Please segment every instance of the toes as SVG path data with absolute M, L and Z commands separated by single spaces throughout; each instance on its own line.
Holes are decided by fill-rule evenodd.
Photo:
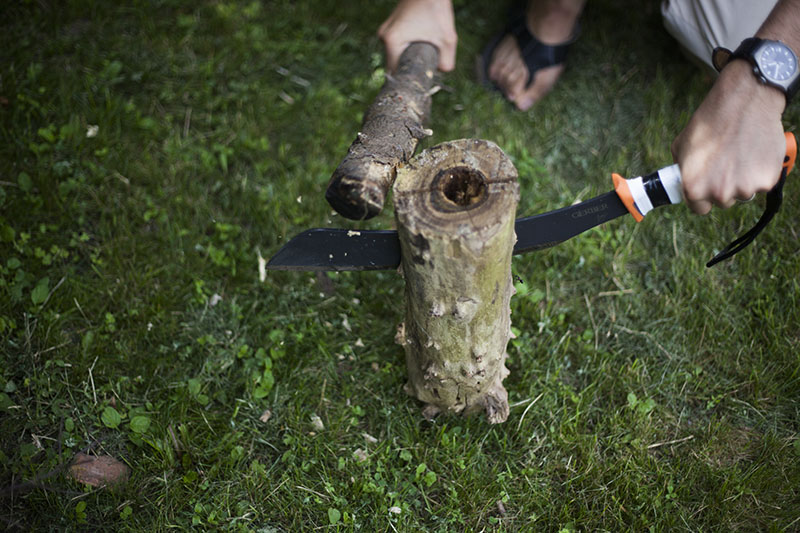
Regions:
M 563 65 L 556 65 L 543 68 L 535 73 L 534 77 L 529 86 L 527 85 L 529 74 L 529 70 L 522 57 L 518 45 L 512 36 L 506 36 L 497 46 L 492 56 L 488 71 L 488 77 L 518 109 L 524 111 L 530 108 L 550 91 L 563 71 Z
M 523 90 L 528 76 L 528 69 L 522 61 L 519 50 L 512 38 L 508 37 L 499 44 L 493 56 L 489 71 L 489 79 L 497 85 L 508 99 L 514 101 Z
M 489 75 L 491 80 L 497 83 L 504 80 L 509 70 L 509 63 L 512 62 L 514 56 L 513 53 L 516 46 L 511 37 L 506 37 L 497 46 L 492 56 L 489 71 Z
M 520 110 L 526 111 L 551 91 L 564 69 L 563 65 L 556 65 L 551 67 L 547 67 L 537 71 L 530 86 L 522 90 L 517 96 L 514 102 Z

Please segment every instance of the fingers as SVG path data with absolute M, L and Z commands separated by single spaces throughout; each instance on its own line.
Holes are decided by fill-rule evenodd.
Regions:
M 515 40 L 509 36 L 497 46 L 488 71 L 489 77 L 503 92 L 507 99 L 513 103 L 517 108 L 523 111 L 527 110 L 548 93 L 554 86 L 564 69 L 563 64 L 544 68 L 536 72 L 530 86 L 527 86 L 529 71 L 522 59 L 521 54 Z
M 438 0 L 434 2 L 427 0 L 401 0 L 387 20 L 378 28 L 378 35 L 384 43 L 386 51 L 386 65 L 389 72 L 395 72 L 400 56 L 411 43 L 420 41 L 433 44 L 439 51 L 438 69 L 446 72 L 455 69 L 457 37 L 452 6 L 449 0 Z
M 519 110 L 526 111 L 552 90 L 564 69 L 564 65 L 555 65 L 555 66 L 544 68 L 537 72 L 530 87 L 526 89 L 513 100 Z
M 687 204 L 690 209 L 695 213 L 701 215 L 706 215 L 711 211 L 712 207 L 711 203 L 703 200 L 691 202 L 687 200 Z
M 758 193 L 769 191 L 777 182 L 780 176 L 780 169 L 773 169 L 771 164 L 768 170 L 764 170 L 747 175 L 739 174 L 733 171 L 714 173 L 710 179 L 705 177 L 710 174 L 693 174 L 690 170 L 684 179 L 684 196 L 687 204 L 692 211 L 699 214 L 707 214 L 713 206 L 727 209 L 739 202 L 748 202 L 754 199 Z
M 769 191 L 779 179 L 780 173 L 779 168 L 768 165 L 761 169 L 753 169 L 749 172 L 738 172 L 734 167 L 722 168 L 716 171 L 705 169 L 698 171 L 693 168 L 690 160 L 685 163 L 686 172 L 682 171 L 684 183 L 684 197 L 689 208 L 697 214 L 707 214 L 715 206 L 727 209 L 739 202 L 747 202 L 753 200 L 757 193 Z M 743 164 L 744 168 L 750 168 Z
M 781 166 L 786 149 L 786 142 L 781 121 L 781 115 L 785 106 L 785 99 L 779 91 L 757 82 L 747 62 L 735 61 L 726 66 L 684 129 L 676 138 L 672 145 L 673 158 L 680 166 L 685 201 L 691 209 L 698 214 L 707 214 L 714 205 L 725 208 L 750 199 L 757 193 L 770 190 L 780 178 Z
M 440 71 L 447 72 L 452 71 L 455 67 L 455 54 L 456 46 L 455 42 L 449 43 L 426 41 L 436 46 L 439 52 L 439 61 L 437 67 Z M 397 42 L 384 40 L 384 44 L 386 53 L 386 67 L 388 72 L 392 73 L 396 71 L 400 56 L 413 41 L 405 42 Z
M 399 59 L 400 56 L 407 46 L 401 48 L 399 47 L 391 47 L 388 45 L 386 45 L 386 66 L 387 72 L 392 73 L 396 70 Z
M 440 39 L 438 43 L 433 43 L 439 50 L 439 63 L 438 67 L 440 71 L 447 72 L 454 70 L 456 59 L 457 36 L 454 32 L 452 35 L 447 35 Z

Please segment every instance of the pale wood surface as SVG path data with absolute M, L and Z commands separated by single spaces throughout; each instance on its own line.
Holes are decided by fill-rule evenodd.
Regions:
M 507 393 L 501 382 L 509 374 L 505 366 L 506 346 L 510 336 L 510 299 L 512 294 L 511 255 L 515 241 L 514 220 L 519 195 L 516 169 L 502 151 L 490 141 L 468 139 L 441 144 L 422 152 L 399 171 L 394 188 L 394 202 L 402 253 L 402 271 L 406 281 L 406 317 L 398 329 L 397 341 L 405 348 L 409 379 L 405 390 L 426 404 L 423 414 L 429 418 L 442 410 L 464 414 L 484 410 L 491 423 L 504 422 L 508 415 Z

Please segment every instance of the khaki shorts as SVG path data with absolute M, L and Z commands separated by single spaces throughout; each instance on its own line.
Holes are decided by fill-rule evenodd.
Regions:
M 711 53 L 715 47 L 722 46 L 732 50 L 736 48 L 744 38 L 753 37 L 778 0 L 663 0 L 661 8 L 665 27 L 670 34 L 683 46 L 686 51 L 711 68 Z

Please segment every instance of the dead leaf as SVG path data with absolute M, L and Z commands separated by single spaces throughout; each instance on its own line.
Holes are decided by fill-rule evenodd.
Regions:
M 82 483 L 95 487 L 118 485 L 127 481 L 130 473 L 129 468 L 123 463 L 108 455 L 92 456 L 82 453 L 78 453 L 69 469 L 69 472 L 72 478 Z
M 259 419 L 261 422 L 265 423 L 269 421 L 272 415 L 271 410 L 267 409 L 262 414 Z
M 497 506 L 498 512 L 503 516 L 505 516 L 507 512 L 503 503 L 502 500 L 497 500 L 496 504 Z
M 173 447 L 176 453 L 177 452 L 179 456 L 182 454 L 182 448 L 175 434 L 172 426 L 170 425 L 167 429 L 172 441 Z
M 311 423 L 313 427 L 316 431 L 323 431 L 324 429 L 324 424 L 320 417 L 318 415 L 314 414 L 311 417 Z

